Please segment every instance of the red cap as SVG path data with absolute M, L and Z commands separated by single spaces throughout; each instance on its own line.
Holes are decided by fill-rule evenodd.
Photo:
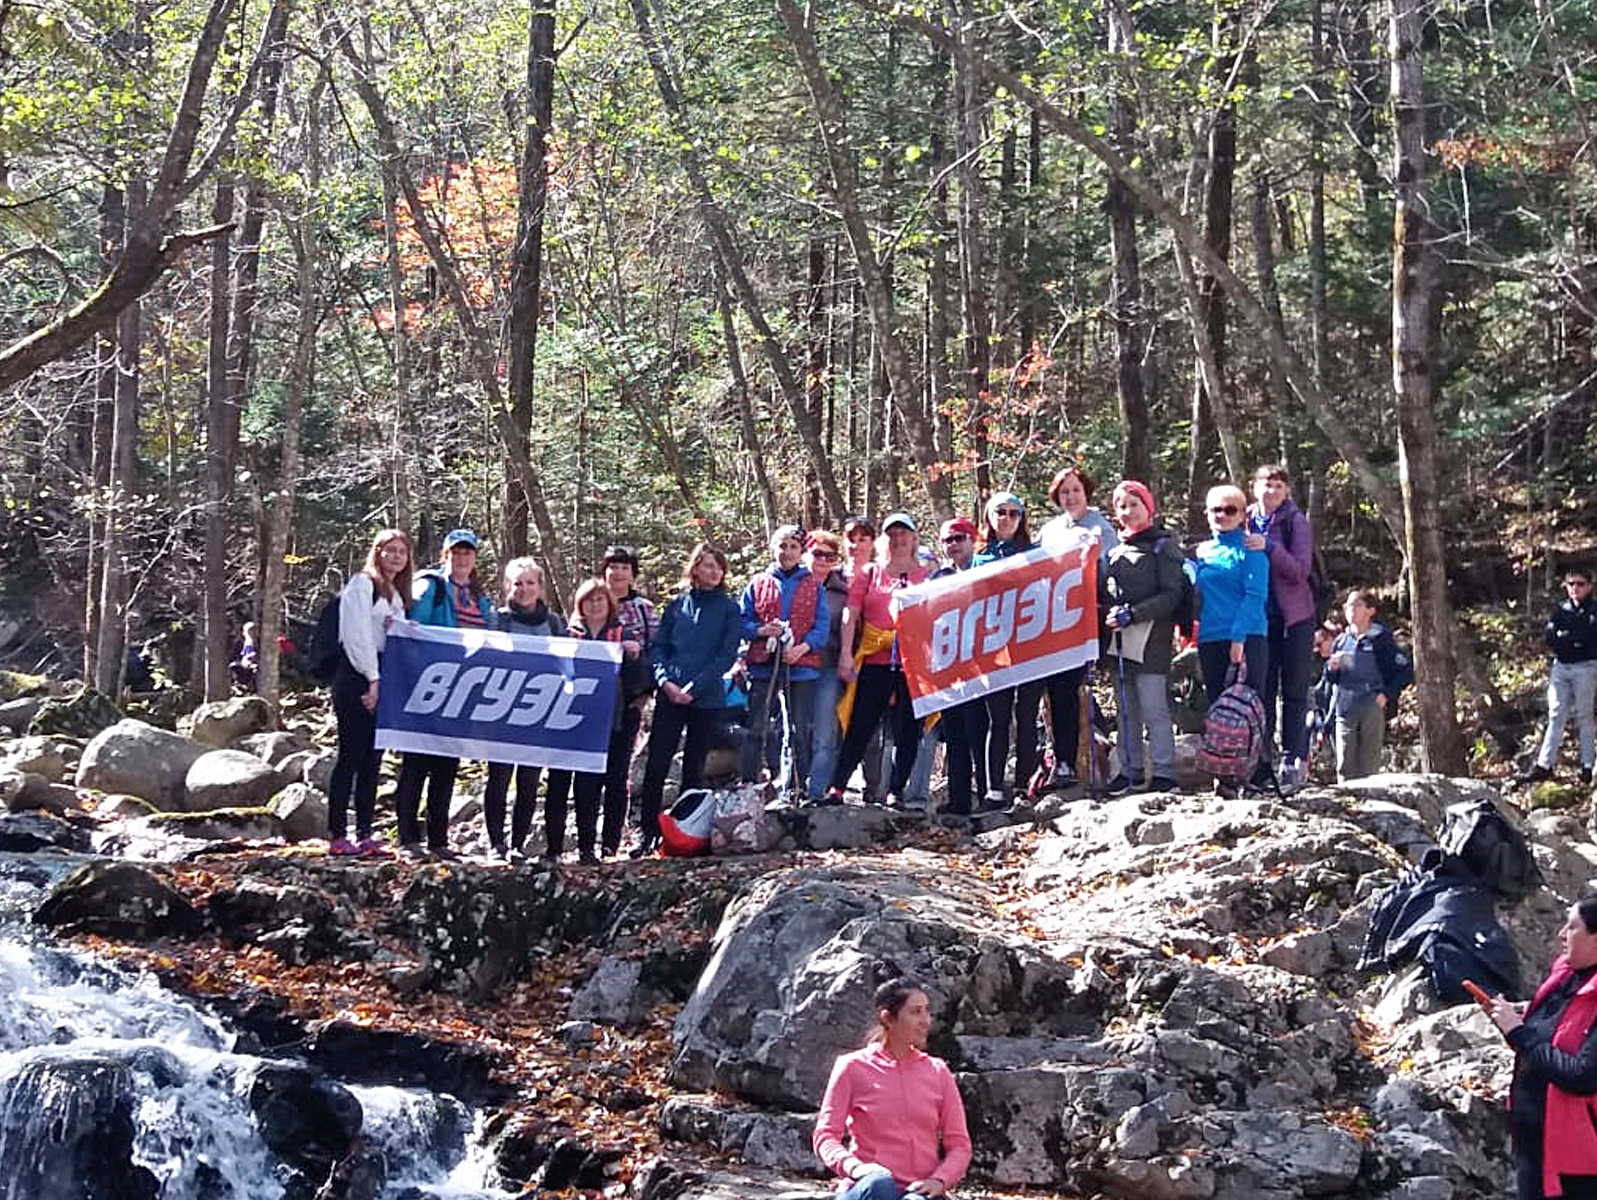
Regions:
M 955 533 L 963 533 L 972 538 L 977 537 L 979 532 L 975 524 L 968 517 L 960 516 L 944 522 L 940 529 L 939 538 L 946 538 Z

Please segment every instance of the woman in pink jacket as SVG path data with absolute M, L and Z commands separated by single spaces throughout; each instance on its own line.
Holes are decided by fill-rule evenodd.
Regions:
M 874 997 L 877 1025 L 866 1048 L 841 1056 L 836 1062 L 822 1102 L 813 1139 L 814 1149 L 828 1169 L 848 1183 L 839 1185 L 840 1200 L 899 1200 L 908 1195 L 938 1197 L 946 1195 L 963 1177 L 972 1155 L 962 1100 L 947 1064 L 924 1051 L 932 1020 L 927 995 L 914 980 L 901 976 L 880 984 Z M 878 978 L 898 974 L 878 964 Z

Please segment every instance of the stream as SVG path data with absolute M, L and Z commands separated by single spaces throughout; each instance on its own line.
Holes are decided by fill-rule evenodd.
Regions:
M 483 1182 L 492 1167 L 478 1135 L 479 1118 L 452 1097 L 409 1088 L 343 1084 L 290 1061 L 236 1053 L 237 1038 L 216 1018 L 146 975 L 102 962 L 36 935 L 28 919 L 54 882 L 77 864 L 74 860 L 0 856 L 0 1200 L 313 1200 L 332 1162 L 340 1158 L 341 1181 L 324 1195 L 364 1200 L 492 1200 L 510 1195 Z M 345 1158 L 349 1133 L 358 1129 L 361 1148 Z

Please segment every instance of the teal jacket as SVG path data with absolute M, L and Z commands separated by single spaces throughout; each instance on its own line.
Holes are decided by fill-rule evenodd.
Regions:
M 1200 597 L 1199 643 L 1244 641 L 1248 636 L 1266 636 L 1268 628 L 1266 606 L 1269 581 L 1269 559 L 1265 552 L 1245 550 L 1245 529 L 1238 528 L 1201 543 L 1196 550 L 1197 586 Z
M 444 572 L 436 568 L 417 573 L 413 586 L 414 600 L 408 616 L 420 624 L 453 628 L 458 626 L 452 592 Z M 488 629 L 497 629 L 499 624 L 492 600 L 484 593 L 478 597 L 484 625 Z

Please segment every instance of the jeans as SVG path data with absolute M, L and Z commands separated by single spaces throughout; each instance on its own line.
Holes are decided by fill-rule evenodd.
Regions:
M 812 799 L 822 799 L 835 768 L 841 732 L 836 712 L 836 707 L 841 691 L 842 682 L 834 667 L 822 669 L 819 677 L 814 681 L 811 694 L 811 725 L 812 745 L 808 781 L 808 792 Z
M 374 745 L 376 715 L 367 710 L 361 699 L 368 682 L 340 659 L 335 676 L 332 691 L 337 727 L 337 755 L 329 786 L 329 838 L 335 840 L 347 837 L 348 806 L 353 794 L 357 839 L 365 840 L 372 836 L 381 753 Z
M 1139 664 L 1126 662 L 1122 671 L 1119 659 L 1108 659 L 1115 683 L 1119 709 L 1118 722 L 1123 774 L 1134 785 L 1143 785 L 1152 780 L 1175 781 L 1175 741 L 1169 701 L 1167 675 L 1144 672 Z M 1148 771 L 1144 770 L 1144 749 L 1148 758 Z
M 1594 743 L 1597 739 L 1597 718 L 1594 714 L 1594 700 L 1597 696 L 1597 661 L 1565 663 L 1554 660 L 1551 668 L 1547 693 L 1549 711 L 1547 728 L 1536 758 L 1537 764 L 1550 770 L 1554 764 L 1568 719 L 1572 712 L 1579 727 L 1581 763 L 1584 768 L 1591 769 L 1594 763 Z
M 771 691 L 768 677 L 751 679 L 748 715 L 748 735 L 744 740 L 740 757 L 740 775 L 745 782 L 758 780 L 762 760 L 784 796 L 798 795 L 811 771 L 811 725 L 814 715 L 814 693 L 818 680 L 789 680 L 784 689 L 779 678 L 777 690 Z M 784 735 L 783 721 L 788 725 Z M 771 704 L 767 710 L 767 694 Z M 784 736 L 787 744 L 784 756 Z
M 883 1171 L 870 1174 L 861 1179 L 851 1182 L 848 1187 L 837 1195 L 836 1200 L 901 1200 L 906 1194 L 889 1173 Z
M 985 747 L 987 731 L 987 712 L 984 699 L 976 699 L 945 710 L 939 723 L 946 746 L 947 802 L 943 811 L 958 815 L 968 815 L 971 811 L 972 798 L 984 796 L 987 790 Z
M 930 782 L 938 739 L 934 730 L 927 730 L 921 734 L 912 770 L 903 793 L 904 798 L 917 801 L 929 801 L 930 793 Z
M 702 786 L 705 761 L 712 744 L 722 709 L 674 703 L 662 697 L 656 704 L 648 747 L 644 781 L 641 793 L 640 827 L 646 840 L 657 841 L 660 835 L 659 819 L 666 780 L 672 760 L 685 729 L 686 741 L 683 753 L 679 793 Z
M 1277 728 L 1277 696 L 1280 703 L 1280 753 L 1284 755 L 1306 760 L 1308 743 L 1308 697 L 1315 678 L 1313 646 L 1314 620 L 1310 619 L 1286 627 L 1276 618 L 1269 621 L 1268 644 L 1268 659 L 1262 694 L 1266 717 L 1266 745 L 1274 745 Z

